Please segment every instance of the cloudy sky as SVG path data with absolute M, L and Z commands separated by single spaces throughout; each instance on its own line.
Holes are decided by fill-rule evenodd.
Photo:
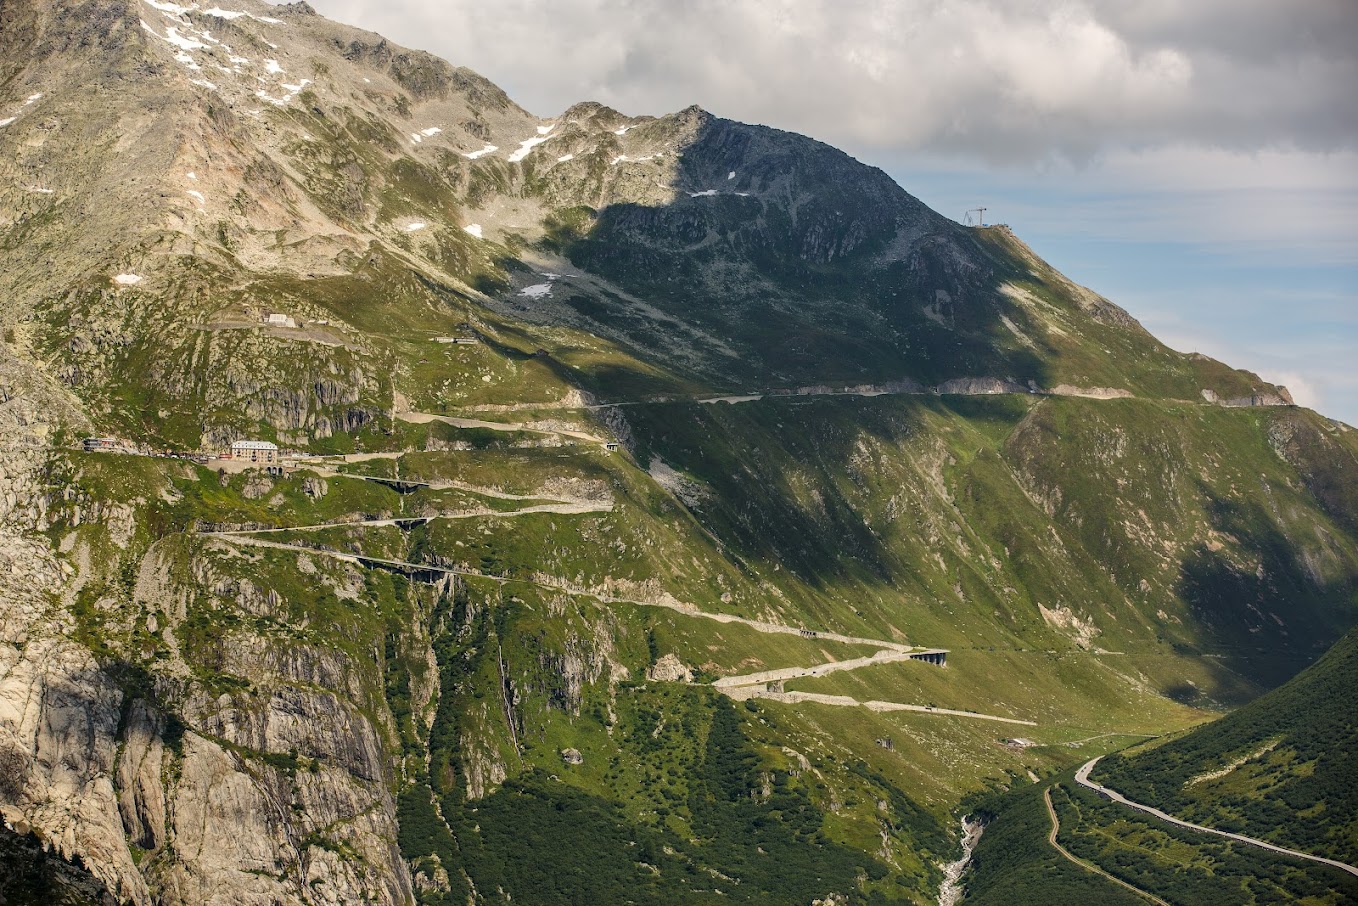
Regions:
M 1358 2 L 1352 0 L 490 0 L 311 0 L 321 13 L 437 54 L 488 76 L 532 112 L 550 117 L 579 100 L 599 100 L 630 114 L 662 114 L 696 103 L 722 116 L 799 131 L 843 148 L 893 175 L 907 189 L 949 217 L 983 204 L 1062 271 L 1122 304 L 1173 347 L 1207 353 L 1289 385 L 1300 402 L 1358 426 Z

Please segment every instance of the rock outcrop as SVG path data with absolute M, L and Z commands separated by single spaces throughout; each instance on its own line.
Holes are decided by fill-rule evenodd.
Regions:
M 665 682 L 693 682 L 693 671 L 687 666 L 673 653 L 667 653 L 659 658 L 646 672 L 647 680 Z
M 1280 385 L 1268 390 L 1257 391 L 1247 396 L 1228 398 L 1222 398 L 1214 391 L 1210 389 L 1202 389 L 1202 396 L 1207 402 L 1229 408 L 1268 407 L 1275 406 L 1292 406 L 1296 405 L 1290 393 L 1286 387 Z
M 1026 387 L 1010 380 L 991 377 L 975 377 L 973 378 L 957 378 L 942 382 L 933 388 L 933 392 L 942 395 L 954 394 L 963 395 L 1022 394 L 1032 392 Z

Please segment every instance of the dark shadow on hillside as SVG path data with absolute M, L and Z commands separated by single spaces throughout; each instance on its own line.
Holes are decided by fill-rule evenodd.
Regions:
M 625 410 L 645 466 L 653 454 L 701 482 L 711 496 L 697 508 L 700 521 L 742 558 L 780 565 L 815 589 L 852 577 L 885 587 L 929 583 L 901 553 L 898 542 L 884 538 L 856 505 L 869 490 L 857 483 L 851 461 L 864 434 L 888 448 L 902 446 L 930 429 L 929 418 L 973 417 L 1015 423 L 1026 408 L 1016 400 L 926 396 L 872 400 L 852 397 L 799 399 L 794 397 L 737 405 L 676 403 L 634 407 Z
M 928 385 L 959 377 L 996 377 L 1047 386 L 1046 358 L 1055 353 L 1041 341 L 1019 344 L 1001 316 L 1013 307 L 998 290 L 1001 282 L 1028 277 L 1026 264 L 1003 257 L 993 243 L 929 210 L 884 174 L 810 138 L 706 117 L 691 142 L 678 152 L 675 199 L 654 205 L 629 202 L 562 210 L 549 219 L 544 247 L 610 285 L 561 277 L 549 299 L 523 301 L 494 281 L 484 286 L 503 314 L 577 327 L 611 340 L 661 372 L 720 391 L 829 383 L 858 384 L 912 379 Z M 613 381 L 631 384 L 620 373 L 595 374 L 586 366 L 575 369 L 575 381 L 606 398 L 620 399 Z M 496 260 L 497 271 L 524 275 L 525 265 L 510 252 Z
M 1194 644 L 1201 650 L 1184 652 L 1220 655 L 1225 666 L 1265 688 L 1278 686 L 1316 659 L 1352 625 L 1355 616 L 1354 595 L 1357 577 L 1351 574 L 1336 582 L 1322 584 L 1261 504 L 1223 499 L 1200 482 L 1199 490 L 1209 498 L 1208 511 L 1214 529 L 1237 539 L 1249 558 L 1259 565 L 1253 570 L 1235 561 L 1227 551 L 1214 551 L 1203 543 L 1181 564 L 1175 592 L 1187 603 L 1198 625 Z
M 0 824 L 0 903 L 29 904 L 62 904 L 66 906 L 113 906 L 118 902 L 103 882 L 93 875 L 85 866 L 79 855 L 67 861 L 31 832 L 20 834 Z

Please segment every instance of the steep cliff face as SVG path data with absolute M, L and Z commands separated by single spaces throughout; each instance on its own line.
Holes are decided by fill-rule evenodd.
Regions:
M 264 633 L 269 621 L 286 619 L 279 596 L 215 572 L 207 561 L 148 549 L 121 561 L 77 536 L 107 537 L 119 529 L 118 507 L 88 513 L 66 538 L 70 560 L 58 560 L 47 543 L 9 530 L 5 535 L 0 684 L 0 750 L 8 770 L 3 807 L 6 822 L 21 832 L 34 831 L 60 854 L 78 855 L 119 898 L 138 903 L 408 902 L 411 885 L 397 846 L 391 763 L 380 722 L 391 722 L 384 700 L 370 689 L 373 666 L 331 646 L 310 646 Z M 196 609 L 204 595 L 232 599 L 256 621 L 224 642 Z M 74 508 L 59 501 L 51 506 L 52 527 L 74 522 Z M 144 542 L 136 527 L 112 543 L 137 551 Z M 32 479 L 22 489 L 38 499 L 52 487 Z
M 0 807 L 8 824 L 83 865 L 115 895 L 141 904 L 611 902 L 628 895 L 670 902 L 930 902 L 962 797 L 1017 776 L 1056 771 L 1127 739 L 1197 722 L 1294 674 L 1354 621 L 1358 546 L 1356 437 L 1249 374 L 1167 350 L 1113 303 L 1064 279 L 1005 229 L 967 230 L 930 211 L 881 173 L 811 139 L 687 111 L 635 118 L 590 102 L 540 120 L 477 75 L 291 6 L 23 0 L 0 8 L 0 544 Z M 157 454 L 213 451 L 247 436 L 313 455 L 273 476 Z M 85 454 L 76 441 L 96 432 L 122 441 L 122 453 Z M 910 654 L 950 647 L 946 670 Z
M 120 824 L 112 777 L 115 770 L 120 693 L 88 648 L 69 639 L 73 629 L 70 613 L 61 604 L 63 572 L 44 545 L 9 536 L 6 546 L 8 565 L 2 600 L 5 634 L 5 666 L 0 696 L 3 702 L 4 752 L 15 782 L 6 788 L 5 821 L 22 833 L 34 826 L 65 855 L 81 853 L 120 896 L 148 901 L 147 890 L 131 859 Z

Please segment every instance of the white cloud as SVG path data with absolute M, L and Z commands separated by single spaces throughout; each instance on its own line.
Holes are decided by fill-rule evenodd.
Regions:
M 429 2 L 418 0 L 320 0 L 321 11 L 429 50 L 487 75 L 528 108 L 549 116 L 582 99 L 600 100 L 632 113 L 664 113 L 696 103 L 725 116 L 801 131 L 842 146 L 973 153 L 991 160 L 1085 159 L 1102 151 L 1174 144 L 1250 150 L 1273 147 L 1327 150 L 1358 147 L 1358 5 L 1349 0 L 1206 0 L 1127 3 L 1117 0 L 761 0 L 524 0 Z

